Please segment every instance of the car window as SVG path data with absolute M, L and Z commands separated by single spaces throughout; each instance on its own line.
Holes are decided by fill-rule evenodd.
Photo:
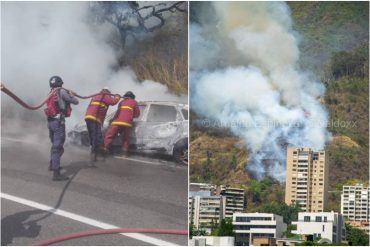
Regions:
M 185 120 L 188 120 L 188 110 L 186 109 L 182 109 L 181 111 L 183 116 Z
M 139 105 L 138 106 L 140 111 L 140 115 L 138 119 L 139 120 L 141 120 L 144 114 L 145 109 L 147 105 L 145 104 L 141 104 Z
M 147 121 L 150 122 L 167 122 L 176 121 L 177 112 L 176 108 L 172 106 L 164 105 L 151 104 L 147 118 Z

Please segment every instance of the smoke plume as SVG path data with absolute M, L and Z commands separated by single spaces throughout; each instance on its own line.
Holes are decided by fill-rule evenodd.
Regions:
M 169 93 L 167 87 L 157 82 L 151 81 L 138 82 L 134 72 L 128 67 L 124 69 L 117 70 L 117 61 L 116 52 L 108 44 L 108 40 L 115 31 L 112 25 L 92 25 L 87 20 L 89 2 L 1 2 L 1 56 L 2 60 L 1 67 L 1 81 L 11 90 L 27 102 L 35 105 L 41 102 L 49 92 L 49 78 L 54 75 L 60 75 L 64 81 L 63 86 L 76 92 L 81 95 L 88 95 L 98 92 L 105 86 L 109 87 L 112 93 L 124 94 L 128 90 L 133 91 L 138 101 L 151 100 L 163 100 L 187 102 L 187 96 L 178 97 Z M 80 104 L 73 107 L 72 117 L 67 122 L 67 128 L 71 128 L 74 124 L 82 121 L 89 100 L 80 100 Z M 7 96 L 2 95 L 2 111 L 10 109 L 15 112 L 23 112 L 23 109 Z M 31 114 L 38 114 L 43 117 L 43 112 L 40 110 Z M 117 107 L 111 107 L 110 111 L 115 110 Z M 22 114 L 12 114 L 16 116 Z
M 308 73 L 298 70 L 299 53 L 298 46 L 298 35 L 292 29 L 292 23 L 288 6 L 284 3 L 278 2 L 213 2 L 209 7 L 212 11 L 208 10 L 202 18 L 190 25 L 190 70 L 191 108 L 206 119 L 207 126 L 211 126 L 215 123 L 228 127 L 236 136 L 242 138 L 250 152 L 247 169 L 258 178 L 268 175 L 280 180 L 285 178 L 285 169 L 286 145 L 309 147 L 315 149 L 322 149 L 330 137 L 326 129 L 328 118 L 327 112 L 319 102 L 319 97 L 323 95 L 325 90 L 323 84 L 313 79 Z

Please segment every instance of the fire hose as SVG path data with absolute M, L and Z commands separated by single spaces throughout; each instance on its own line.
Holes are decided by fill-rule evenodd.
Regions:
M 71 239 L 84 237 L 94 235 L 108 234 L 125 233 L 148 233 L 159 234 L 182 235 L 188 235 L 188 231 L 186 230 L 161 229 L 141 228 L 116 228 L 112 229 L 98 229 L 83 231 L 80 232 L 67 234 L 49 239 L 37 242 L 32 244 L 32 246 L 44 246 L 53 244 Z
M 18 103 L 24 107 L 30 110 L 36 110 L 42 107 L 46 102 L 50 95 L 50 93 L 49 93 L 44 101 L 42 101 L 42 103 L 36 106 L 31 106 L 26 103 L 17 96 L 12 92 L 3 85 L 5 84 L 1 84 L 1 91 L 8 95 Z M 98 93 L 86 96 L 82 96 L 72 91 L 62 88 L 70 92 L 75 96 L 78 98 L 83 99 L 88 99 L 98 95 L 103 94 L 107 95 L 116 96 L 116 94 L 106 93 Z

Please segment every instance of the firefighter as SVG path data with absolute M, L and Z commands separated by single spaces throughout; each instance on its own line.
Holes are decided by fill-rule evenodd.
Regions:
M 104 149 L 106 154 L 115 136 L 120 132 L 122 136 L 122 150 L 124 155 L 128 155 L 129 149 L 129 143 L 130 133 L 132 128 L 133 118 L 139 117 L 140 111 L 137 103 L 135 99 L 135 96 L 130 90 L 123 95 L 123 100 L 119 103 L 118 108 L 106 133 L 104 140 Z
M 65 118 L 69 117 L 72 110 L 70 104 L 78 105 L 78 100 L 73 96 L 73 92 L 66 89 L 62 88 L 63 82 L 62 78 L 58 76 L 52 76 L 49 81 L 49 83 L 51 90 L 47 99 L 46 103 L 46 107 L 44 110 L 47 117 L 49 133 L 49 135 L 52 145 L 51 150 L 51 154 L 49 170 L 53 170 L 53 175 L 52 180 L 57 181 L 68 180 L 69 178 L 65 176 L 60 173 L 60 163 L 61 157 L 64 152 L 63 146 L 65 141 Z
M 116 105 L 119 101 L 121 97 L 118 94 L 114 96 L 110 95 L 110 92 L 108 88 L 103 88 L 100 93 L 100 94 L 93 97 L 88 107 L 85 115 L 85 119 L 89 135 L 91 147 L 91 161 L 94 162 L 96 161 L 98 151 L 103 148 L 102 126 L 104 122 L 109 105 Z

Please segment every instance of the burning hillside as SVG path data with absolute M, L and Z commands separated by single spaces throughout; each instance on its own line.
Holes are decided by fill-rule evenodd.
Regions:
M 314 149 L 322 149 L 330 138 L 326 128 L 328 120 L 327 112 L 317 99 L 325 93 L 325 88 L 322 83 L 312 79 L 308 73 L 297 69 L 299 59 L 298 40 L 297 35 L 292 29 L 292 22 L 288 6 L 284 3 L 278 2 L 271 3 L 241 2 L 236 3 L 222 2 L 215 2 L 210 5 L 208 10 L 202 13 L 202 17 L 190 24 L 190 62 L 191 104 L 194 111 L 211 123 L 215 121 L 224 123 L 233 133 L 244 141 L 250 153 L 246 168 L 258 178 L 269 175 L 279 180 L 283 180 L 285 176 L 285 161 L 286 151 L 282 142 L 289 145 L 310 147 Z M 276 160 L 265 165 L 267 160 Z

